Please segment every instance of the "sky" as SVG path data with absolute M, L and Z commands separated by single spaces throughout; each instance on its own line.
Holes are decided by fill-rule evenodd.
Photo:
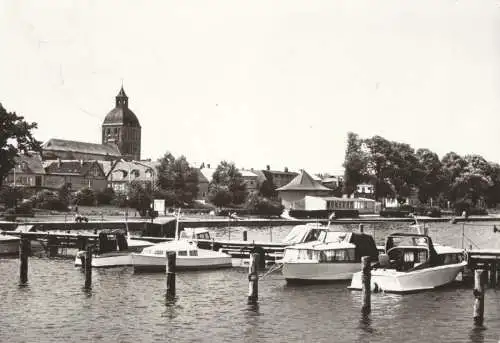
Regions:
M 139 118 L 142 128 L 142 157 L 156 159 L 168 151 L 175 156 L 185 155 L 189 162 L 218 164 L 221 160 L 233 161 L 240 168 L 304 169 L 316 173 L 341 173 L 348 131 L 353 131 L 363 137 L 378 135 L 419 148 L 428 148 L 442 156 L 451 150 L 461 154 L 479 154 L 491 161 L 500 162 L 500 1 L 396 0 L 280 0 L 140 1 L 128 0 L 48 1 L 0 0 L 0 102 L 7 109 L 39 124 L 35 134 L 40 141 L 59 138 L 100 143 L 102 120 L 111 109 L 122 83 L 129 98 L 129 106 Z

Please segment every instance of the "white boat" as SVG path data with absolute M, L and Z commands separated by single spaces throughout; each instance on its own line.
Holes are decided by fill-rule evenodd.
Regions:
M 19 253 L 20 238 L 16 236 L 4 235 L 0 235 L 0 255 L 14 255 Z
M 331 231 L 324 231 L 319 235 L 318 240 L 286 247 L 283 259 L 279 262 L 283 264 L 282 273 L 288 283 L 300 283 L 323 282 L 346 280 L 350 280 L 353 274 L 360 270 L 360 262 L 362 256 L 370 256 L 376 261 L 378 254 L 377 247 L 372 236 L 360 233 Z
M 197 239 L 210 240 L 210 234 L 206 229 L 200 228 L 195 229 L 185 229 L 182 233 L 179 239 L 172 241 L 159 243 L 144 249 L 139 253 L 132 253 L 132 264 L 135 272 L 142 271 L 160 271 L 165 272 L 166 268 L 166 252 L 171 251 L 176 251 L 176 270 L 198 270 L 222 268 L 232 267 L 231 256 L 220 251 L 199 248 L 197 244 Z
M 464 250 L 440 245 L 434 245 L 430 237 L 423 234 L 397 233 L 387 236 L 385 249 L 387 253 L 379 255 L 379 263 L 373 266 L 371 273 L 371 288 L 386 292 L 405 293 L 432 289 L 452 283 L 467 264 Z M 349 288 L 357 290 L 362 289 L 361 272 L 354 274 Z
M 250 248 L 245 249 L 241 247 L 248 247 L 248 242 L 244 241 L 240 242 L 222 241 L 221 243 L 226 246 L 223 251 L 231 255 L 232 259 L 233 267 L 248 267 L 249 263 L 249 253 L 254 252 L 252 246 L 267 246 L 268 251 L 264 253 L 267 258 L 264 265 L 269 266 L 280 262 L 284 254 L 284 247 L 317 240 L 321 233 L 328 231 L 328 227 L 319 223 L 308 223 L 306 224 L 294 226 L 284 239 L 280 242 L 273 243 L 261 242 L 253 242 Z
M 92 267 L 109 267 L 128 266 L 132 265 L 132 260 L 131 253 L 141 251 L 146 247 L 152 246 L 154 243 L 141 240 L 132 239 L 128 236 L 126 237 L 121 233 L 114 234 L 100 233 L 99 236 L 99 249 L 94 252 L 92 258 Z M 84 251 L 79 251 L 75 258 L 75 266 L 79 266 L 83 265 L 86 252 Z

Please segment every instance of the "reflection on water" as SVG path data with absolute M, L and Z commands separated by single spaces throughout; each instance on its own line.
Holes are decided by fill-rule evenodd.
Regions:
M 390 342 L 403 340 L 409 342 L 498 342 L 500 328 L 500 293 L 488 288 L 485 295 L 485 327 L 473 327 L 472 312 L 474 299 L 471 288 L 458 284 L 431 292 L 402 295 L 378 293 L 372 295 L 371 313 L 367 316 L 361 315 L 361 292 L 347 290 L 348 282 L 326 285 L 288 286 L 279 273 L 269 275 L 259 282 L 259 304 L 247 305 L 248 283 L 247 270 L 242 268 L 212 271 L 181 272 L 177 274 L 176 298 L 166 299 L 166 277 L 165 273 L 151 274 L 134 274 L 132 268 L 116 268 L 93 271 L 92 290 L 83 290 L 85 276 L 71 261 L 29 258 L 29 283 L 21 288 L 18 283 L 19 271 L 17 259 L 0 259 L 0 314 L 0 340 L 7 342 L 154 342 L 158 341 L 175 342 Z M 433 224 L 431 234 L 436 242 L 460 241 L 461 228 L 447 224 Z M 467 233 L 492 247 L 499 244 L 491 233 L 474 228 Z M 266 240 L 270 230 L 249 229 L 251 239 Z M 383 242 L 383 237 L 396 227 L 375 227 L 376 234 Z M 273 238 L 285 237 L 288 228 L 273 228 Z M 365 225 L 365 232 L 370 232 L 371 227 Z

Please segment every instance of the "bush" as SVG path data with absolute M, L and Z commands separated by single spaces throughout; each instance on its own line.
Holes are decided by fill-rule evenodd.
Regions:
M 91 206 L 95 205 L 96 197 L 96 196 L 93 190 L 88 188 L 83 188 L 76 193 L 76 197 L 75 202 L 78 205 L 87 206 Z
M 247 203 L 247 207 L 251 214 L 267 216 L 279 216 L 283 212 L 284 206 L 280 202 L 271 200 L 267 198 L 259 196 L 253 196 Z
M 488 215 L 487 209 L 474 207 L 470 202 L 466 201 L 460 201 L 455 203 L 454 207 L 455 213 L 455 215 L 461 216 L 464 211 L 469 215 Z
M 98 205 L 107 205 L 111 204 L 115 197 L 115 193 L 113 189 L 114 188 L 108 187 L 110 188 L 105 188 L 105 189 L 96 193 L 96 197 Z
M 60 199 L 59 194 L 46 190 L 38 192 L 35 196 L 33 196 L 30 200 L 34 208 L 42 209 L 60 211 L 67 211 L 69 210 L 67 202 Z
M 15 206 L 18 201 L 22 199 L 22 193 L 19 187 L 4 186 L 0 191 L 0 202 L 4 203 L 5 204 L 7 208 L 11 208 Z
M 117 192 L 119 193 L 116 193 L 114 198 L 112 199 L 111 204 L 115 206 L 120 208 L 124 208 L 127 207 L 127 198 L 125 194 L 121 192 Z
M 401 218 L 409 216 L 410 212 L 411 214 L 413 212 L 408 210 L 403 210 L 399 208 L 393 208 L 395 209 L 387 208 L 382 210 L 381 210 L 379 215 L 382 217 L 396 217 Z

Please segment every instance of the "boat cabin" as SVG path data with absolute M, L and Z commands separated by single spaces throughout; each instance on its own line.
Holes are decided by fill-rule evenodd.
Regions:
M 347 232 L 324 231 L 319 235 L 318 240 L 306 243 L 290 246 L 285 249 L 283 260 L 285 262 L 293 261 L 307 263 L 325 263 L 348 262 L 360 262 L 362 256 L 369 256 L 376 260 L 378 254 L 378 250 L 372 236 L 365 234 Z
M 398 271 L 406 271 L 441 265 L 459 263 L 464 260 L 463 250 L 447 247 L 437 245 L 433 245 L 431 238 L 423 234 L 411 234 L 400 233 L 390 235 L 386 240 L 385 249 L 386 253 L 379 256 L 379 261 L 380 267 L 395 269 Z
M 175 251 L 178 257 L 198 257 L 198 247 L 196 243 L 192 241 L 184 240 L 178 240 L 174 241 L 160 243 L 143 249 L 142 253 L 146 255 L 155 255 L 165 257 L 168 251 Z

